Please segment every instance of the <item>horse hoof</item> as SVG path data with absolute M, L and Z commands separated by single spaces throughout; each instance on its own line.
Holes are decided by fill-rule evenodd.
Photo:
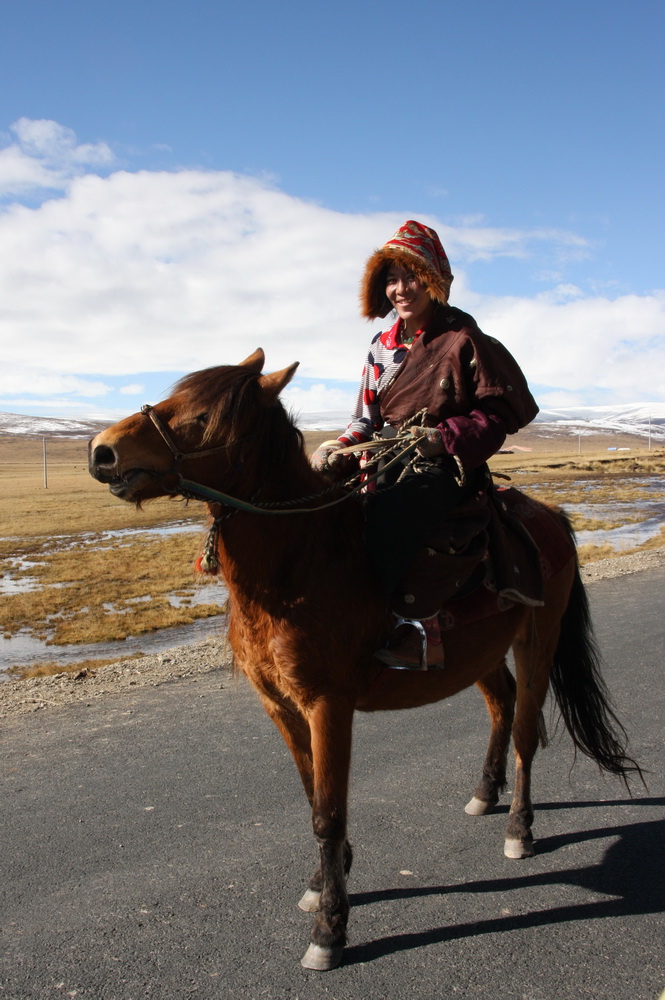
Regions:
M 297 905 L 303 911 L 307 913 L 317 912 L 319 908 L 321 892 L 307 889 Z
M 505 856 L 511 859 L 522 859 L 534 856 L 533 842 L 531 840 L 511 839 L 505 839 L 504 852 Z
M 469 815 L 478 816 L 490 814 L 494 811 L 496 803 L 488 802 L 481 800 L 474 796 L 465 806 L 465 812 Z
M 301 964 L 304 968 L 319 971 L 328 971 L 337 967 L 341 962 L 343 954 L 343 947 L 322 947 L 312 943 L 301 960 Z

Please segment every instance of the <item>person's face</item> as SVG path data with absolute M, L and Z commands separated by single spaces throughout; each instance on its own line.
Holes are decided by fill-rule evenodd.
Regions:
M 433 303 L 427 291 L 411 271 L 397 264 L 391 264 L 386 273 L 386 295 L 391 305 L 398 315 L 404 322 L 408 331 L 414 333 L 425 325 L 433 310 Z

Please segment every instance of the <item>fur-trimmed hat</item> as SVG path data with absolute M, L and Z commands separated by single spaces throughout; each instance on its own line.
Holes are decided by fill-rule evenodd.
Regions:
M 443 304 L 447 303 L 453 277 L 447 256 L 435 231 L 414 220 L 409 220 L 402 225 L 386 244 L 371 255 L 367 262 L 361 285 L 361 311 L 363 316 L 369 319 L 386 317 L 392 307 L 385 294 L 385 272 L 389 264 L 394 262 L 410 270 L 426 289 L 433 300 Z

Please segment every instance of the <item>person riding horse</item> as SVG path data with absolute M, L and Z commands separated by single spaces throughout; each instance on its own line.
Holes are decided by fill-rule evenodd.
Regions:
M 366 492 L 366 544 L 369 561 L 397 623 L 387 647 L 376 654 L 387 666 L 401 669 L 436 668 L 445 665 L 438 616 L 443 604 L 471 579 L 487 550 L 487 528 L 490 520 L 488 459 L 500 449 L 507 435 L 515 433 L 535 418 L 538 409 L 518 363 L 498 340 L 483 333 L 470 315 L 448 304 L 452 275 L 448 258 L 435 231 L 411 219 L 368 259 L 361 285 L 362 315 L 371 320 L 396 313 L 394 326 L 373 336 L 361 378 L 357 404 L 345 432 L 334 442 L 326 442 L 311 456 L 314 467 L 337 478 L 345 477 L 358 457 L 344 449 L 361 446 L 387 427 L 402 429 L 423 413 L 421 426 L 410 428 L 417 441 L 418 461 L 404 471 L 396 483 L 387 483 Z

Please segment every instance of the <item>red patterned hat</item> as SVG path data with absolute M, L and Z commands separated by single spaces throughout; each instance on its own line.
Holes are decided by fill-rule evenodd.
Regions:
M 384 246 L 374 252 L 367 262 L 361 285 L 361 314 L 369 319 L 386 316 L 392 307 L 385 293 L 385 270 L 392 261 L 410 270 L 425 287 L 432 299 L 443 304 L 447 303 L 453 277 L 447 256 L 435 231 L 414 220 L 410 220 L 404 223 Z

